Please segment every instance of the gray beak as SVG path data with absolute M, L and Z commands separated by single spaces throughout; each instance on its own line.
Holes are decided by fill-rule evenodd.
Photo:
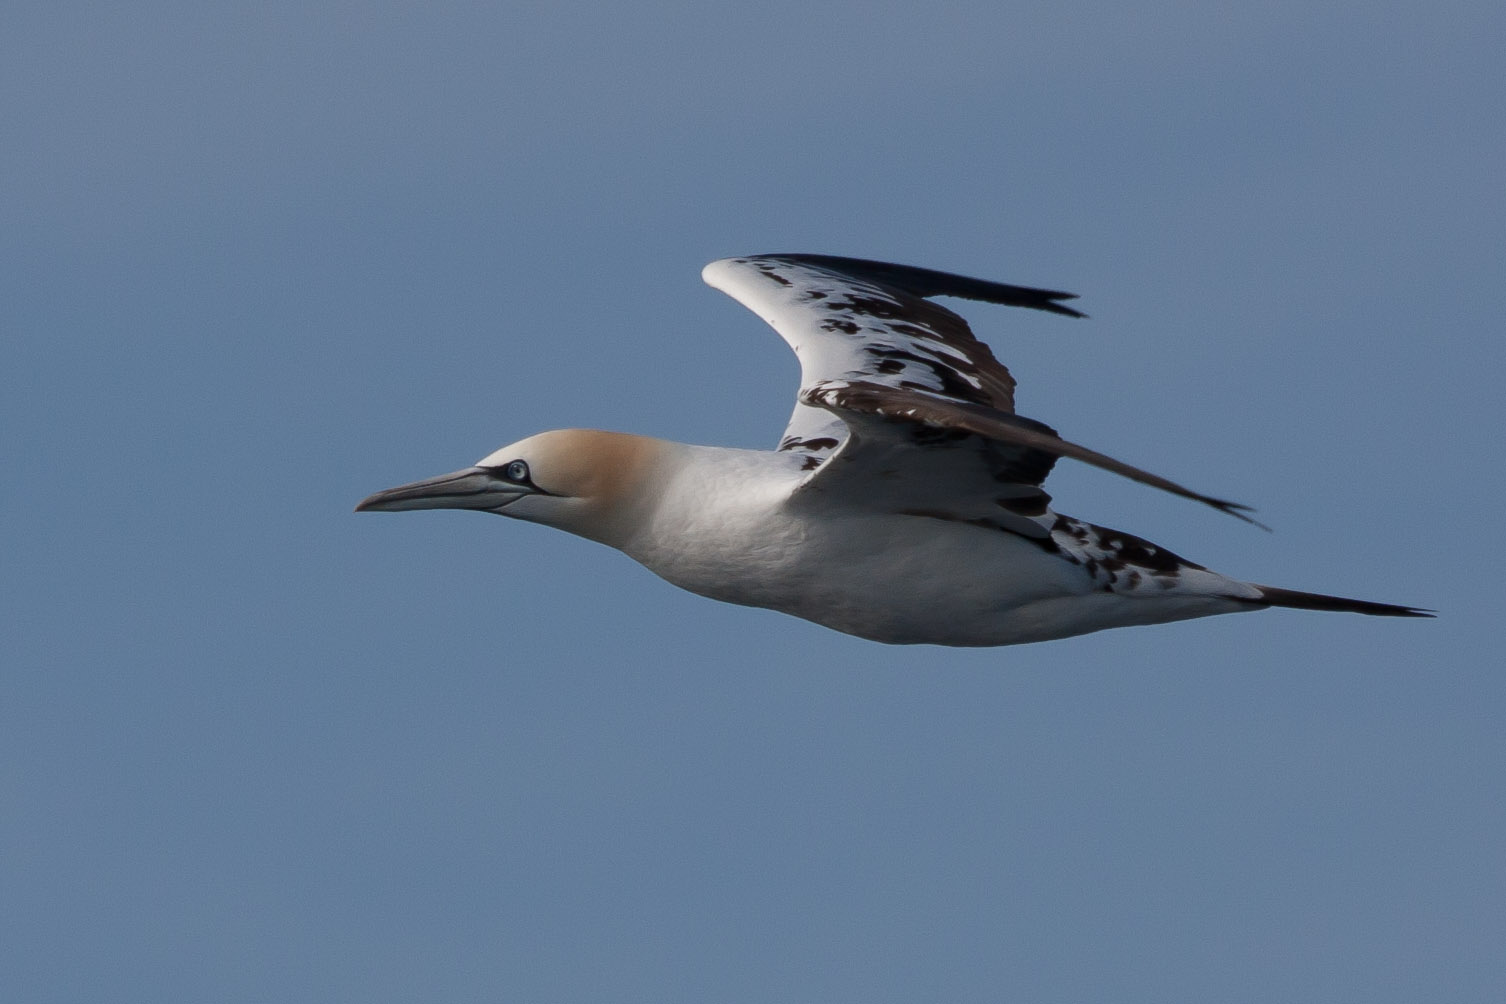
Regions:
M 529 487 L 504 480 L 493 470 L 477 467 L 466 469 L 400 486 L 376 493 L 363 500 L 355 507 L 355 511 L 398 511 L 447 508 L 495 511 L 533 492 Z

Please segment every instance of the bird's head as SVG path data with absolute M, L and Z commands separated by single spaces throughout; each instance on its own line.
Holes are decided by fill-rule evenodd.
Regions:
M 355 511 L 401 511 L 423 509 L 470 509 L 541 523 L 615 545 L 651 492 L 651 482 L 666 444 L 650 438 L 610 432 L 574 429 L 545 432 L 499 449 L 468 468 L 381 491 L 359 502 Z

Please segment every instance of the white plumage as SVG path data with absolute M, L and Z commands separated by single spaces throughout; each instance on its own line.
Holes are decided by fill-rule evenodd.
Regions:
M 982 646 L 1039 641 L 1109 628 L 1280 606 L 1400 616 L 1428 616 L 1418 609 L 1254 585 L 1212 572 L 1139 538 L 1056 514 L 1041 485 L 1058 457 L 1072 457 L 1247 519 L 1244 506 L 1210 497 L 1064 440 L 1046 425 L 1014 414 L 1014 379 L 958 315 L 928 298 L 944 294 L 1082 316 L 1062 303 L 1071 294 L 1000 284 L 905 266 L 820 255 L 781 254 L 726 259 L 708 264 L 702 278 L 751 309 L 778 331 L 800 358 L 802 378 L 794 413 L 776 451 L 754 451 L 687 445 L 625 434 L 583 430 L 549 431 L 500 449 L 470 468 L 372 495 L 357 510 L 467 508 L 543 523 L 616 547 L 672 583 L 713 599 L 780 610 L 848 633 L 884 642 Z

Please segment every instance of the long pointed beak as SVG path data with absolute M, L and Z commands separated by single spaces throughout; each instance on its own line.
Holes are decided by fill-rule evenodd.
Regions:
M 527 488 L 500 478 L 492 471 L 478 466 L 400 486 L 376 493 L 363 500 L 355 507 L 355 511 L 399 511 L 444 508 L 495 511 L 531 492 Z

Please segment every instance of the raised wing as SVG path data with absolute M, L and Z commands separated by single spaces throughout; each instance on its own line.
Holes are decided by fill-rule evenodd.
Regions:
M 755 312 L 782 336 L 801 361 L 802 379 L 796 407 L 778 449 L 803 453 L 813 471 L 840 448 L 845 463 L 840 474 L 826 469 L 809 480 L 811 489 L 863 491 L 865 479 L 882 470 L 905 504 L 994 493 L 997 506 L 1042 515 L 1049 497 L 1039 488 L 1058 457 L 1067 456 L 1214 507 L 1251 523 L 1240 504 L 1213 498 L 1060 438 L 1049 426 L 1014 414 L 1014 378 L 956 313 L 926 298 L 947 295 L 1084 317 L 1061 302 L 1074 294 L 991 282 L 900 265 L 825 255 L 771 254 L 718 260 L 703 269 L 703 279 Z

